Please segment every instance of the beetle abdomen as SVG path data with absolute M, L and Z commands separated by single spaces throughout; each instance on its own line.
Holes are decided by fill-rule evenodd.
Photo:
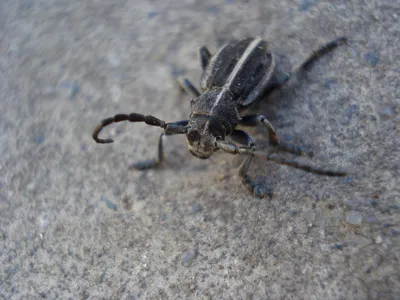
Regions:
M 243 40 L 230 42 L 219 50 L 211 59 L 201 78 L 201 86 L 202 90 L 211 89 L 215 87 L 220 87 L 230 91 L 237 100 L 236 104 L 248 105 L 255 101 L 265 88 L 272 74 L 275 65 L 272 53 L 268 46 L 267 42 L 259 38 L 250 38 Z M 250 93 L 257 90 L 257 93 Z

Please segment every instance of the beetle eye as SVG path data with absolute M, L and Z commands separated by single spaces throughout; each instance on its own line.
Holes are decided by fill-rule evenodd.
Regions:
M 200 133 L 199 135 L 198 131 L 194 130 L 190 130 L 187 134 L 187 138 L 190 143 L 193 143 L 200 140 Z

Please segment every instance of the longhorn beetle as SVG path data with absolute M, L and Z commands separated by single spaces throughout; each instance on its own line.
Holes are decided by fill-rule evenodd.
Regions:
M 163 121 L 153 116 L 135 113 L 127 114 L 119 114 L 105 119 L 94 129 L 93 138 L 97 143 L 112 143 L 112 139 L 100 139 L 98 135 L 102 129 L 110 124 L 123 121 L 136 122 L 144 122 L 149 125 L 163 128 L 164 132 L 159 136 L 157 157 L 152 160 L 137 162 L 131 166 L 136 169 L 143 170 L 158 166 L 164 161 L 163 144 L 163 135 L 186 134 L 189 151 L 195 156 L 201 159 L 206 159 L 210 157 L 219 149 L 231 154 L 237 154 L 245 156 L 244 160 L 240 166 L 238 172 L 243 184 L 258 197 L 271 196 L 271 190 L 251 179 L 247 172 L 254 157 L 269 160 L 309 172 L 329 176 L 345 176 L 347 173 L 319 169 L 274 155 L 279 150 L 301 155 L 306 154 L 301 148 L 287 144 L 279 140 L 271 123 L 262 115 L 239 115 L 247 108 L 257 100 L 268 95 L 285 84 L 292 76 L 307 70 L 315 60 L 347 41 L 345 37 L 340 37 L 326 44 L 315 51 L 301 64 L 290 73 L 284 73 L 275 68 L 274 56 L 267 42 L 259 38 L 251 38 L 231 41 L 218 50 L 213 56 L 204 45 L 199 51 L 201 65 L 203 72 L 200 83 L 201 93 L 187 78 L 180 78 L 180 83 L 183 89 L 192 97 L 190 119 L 169 123 Z M 265 126 L 268 131 L 270 146 L 266 154 L 256 151 L 255 144 L 251 136 L 244 131 L 235 128 L 239 125 L 252 127 L 260 125 Z M 242 146 L 238 146 L 224 139 L 228 137 Z

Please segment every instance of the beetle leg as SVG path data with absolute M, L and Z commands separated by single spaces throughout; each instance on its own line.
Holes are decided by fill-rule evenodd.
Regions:
M 347 38 L 345 37 L 339 37 L 329 42 L 322 46 L 318 49 L 312 52 L 312 53 L 300 66 L 295 69 L 295 73 L 301 72 L 304 70 L 309 70 L 309 69 L 313 63 L 315 61 L 322 56 L 328 53 L 333 50 L 340 45 L 347 42 Z
M 254 141 L 250 135 L 244 131 L 240 130 L 233 130 L 233 131 L 229 136 L 232 140 L 240 144 L 245 145 L 246 145 L 251 148 L 255 146 L 255 142 Z
M 272 189 L 267 187 L 263 184 L 258 183 L 254 180 L 248 175 L 248 171 L 252 161 L 254 154 L 255 149 L 253 140 L 250 135 L 243 131 L 239 130 L 234 130 L 231 135 L 232 139 L 241 143 L 246 142 L 247 146 L 245 147 L 238 147 L 233 144 L 225 142 L 218 142 L 217 145 L 218 147 L 226 152 L 233 154 L 246 154 L 247 156 L 243 161 L 238 170 L 238 173 L 242 180 L 242 184 L 251 192 L 255 194 L 258 197 L 262 198 L 267 195 L 267 196 L 271 197 L 272 193 Z
M 166 136 L 174 134 L 176 134 L 172 132 L 165 132 L 160 135 L 158 142 L 156 158 L 154 159 L 147 160 L 136 162 L 129 166 L 129 170 L 130 169 L 144 170 L 157 167 L 162 164 L 165 159 L 163 147 L 163 137 Z M 185 126 L 190 122 L 187 120 L 183 120 L 181 121 L 170 124 L 172 124 L 176 126 Z
M 164 161 L 165 157 L 164 158 L 163 143 L 163 138 L 165 134 L 161 133 L 158 141 L 157 154 L 156 158 L 154 159 L 139 161 L 130 165 L 128 169 L 132 169 L 143 170 L 153 168 L 158 166 Z
M 298 155 L 307 155 L 312 157 L 312 152 L 306 153 L 304 149 L 299 146 L 292 144 L 287 143 L 279 140 L 277 135 L 271 123 L 267 120 L 265 116 L 261 115 L 250 115 L 242 117 L 239 123 L 240 125 L 252 127 L 260 125 L 263 125 L 267 127 L 269 135 L 269 141 L 270 145 L 274 146 L 279 150 L 291 153 Z
M 258 197 L 262 198 L 267 195 L 267 196 L 271 197 L 272 195 L 272 189 L 267 187 L 263 184 L 261 184 L 251 178 L 248 174 L 248 170 L 251 164 L 252 160 L 254 156 L 247 156 L 242 163 L 239 168 L 238 171 L 239 176 L 242 178 L 242 183 L 249 191 L 253 193 Z
M 280 88 L 285 84 L 288 82 L 292 75 L 289 73 L 283 72 L 279 70 L 276 70 L 276 71 L 272 78 L 271 77 L 271 82 L 267 85 L 266 89 L 263 94 L 263 97 L 266 97 L 270 95 L 271 93 Z
M 203 70 L 204 71 L 208 64 L 211 57 L 212 56 L 210 52 L 206 46 L 202 46 L 199 50 L 199 54 L 201 66 Z
M 178 81 L 181 87 L 186 93 L 192 97 L 196 98 L 201 95 L 200 94 L 200 93 L 196 88 L 190 81 L 189 79 L 179 76 Z
M 261 115 L 249 115 L 247 116 L 243 116 L 239 122 L 239 125 L 254 127 L 259 125 L 263 125 L 267 128 L 269 135 L 269 142 L 274 145 L 280 144 L 275 130 L 272 125 L 267 119 L 265 116 Z

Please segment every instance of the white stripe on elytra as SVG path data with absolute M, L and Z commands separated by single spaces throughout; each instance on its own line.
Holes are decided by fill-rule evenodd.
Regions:
M 230 86 L 233 82 L 234 81 L 236 76 L 238 73 L 243 67 L 246 61 L 250 56 L 250 55 L 252 52 L 258 45 L 262 40 L 261 38 L 257 38 L 252 42 L 250 44 L 246 49 L 230 75 L 228 78 L 227 83 L 224 85 L 228 88 L 230 88 Z
M 248 45 L 246 49 L 229 76 L 226 83 L 221 90 L 216 99 L 215 103 L 212 108 L 210 112 L 210 116 L 211 115 L 213 111 L 218 105 L 224 93 L 229 90 L 231 85 L 235 79 L 236 76 L 243 67 L 246 61 L 250 56 L 252 52 L 259 44 L 262 40 L 261 38 L 256 38 Z M 203 134 L 207 129 L 209 124 L 208 120 L 204 128 Z

